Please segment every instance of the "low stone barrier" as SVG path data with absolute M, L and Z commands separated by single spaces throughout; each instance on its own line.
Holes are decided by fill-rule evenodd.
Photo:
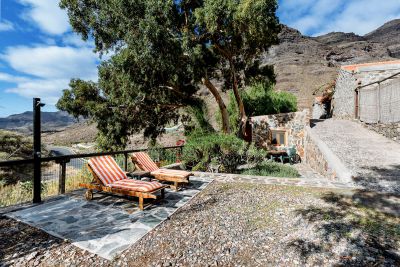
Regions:
M 352 181 L 352 174 L 336 155 L 329 148 L 317 135 L 313 133 L 310 127 L 306 127 L 305 132 L 306 132 L 305 143 L 305 153 L 304 158 L 306 163 L 313 169 L 322 175 L 329 179 L 336 180 L 347 183 Z
M 364 127 L 370 130 L 372 130 L 390 139 L 399 143 L 400 143 L 400 122 L 396 123 L 385 124 L 381 123 L 365 123 L 361 122 Z

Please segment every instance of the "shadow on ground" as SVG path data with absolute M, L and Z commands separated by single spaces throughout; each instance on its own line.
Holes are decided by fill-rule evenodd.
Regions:
M 361 186 L 368 190 L 382 192 L 386 192 L 394 194 L 400 195 L 400 165 L 392 165 L 384 168 L 376 166 L 362 166 L 363 173 L 358 174 L 356 177 L 352 178 L 356 184 Z
M 365 190 L 356 190 L 349 194 L 328 193 L 322 196 L 322 200 L 329 205 L 325 208 L 317 208 L 311 207 L 296 211 L 310 223 L 314 223 L 323 243 L 314 243 L 305 239 L 300 239 L 290 242 L 288 246 L 298 251 L 305 264 L 310 255 L 323 252 L 332 254 L 335 259 L 335 264 L 347 266 L 400 266 L 400 165 L 394 165 L 386 168 L 376 167 L 363 167 L 364 172 L 353 179 L 355 183 L 362 186 Z M 341 253 L 335 255 L 331 252 L 335 249 Z
M 321 253 L 330 254 L 334 262 L 333 266 L 400 266 L 400 214 L 399 210 L 400 196 L 395 194 L 383 193 L 365 190 L 358 190 L 347 194 L 329 193 L 323 194 L 321 197 L 326 204 L 324 208 L 309 207 L 304 209 L 297 210 L 297 213 L 304 219 L 314 226 L 321 240 L 317 243 L 306 238 L 297 239 L 287 244 L 288 248 L 296 250 L 303 260 L 303 264 L 307 263 L 307 259 L 313 254 L 317 254 Z

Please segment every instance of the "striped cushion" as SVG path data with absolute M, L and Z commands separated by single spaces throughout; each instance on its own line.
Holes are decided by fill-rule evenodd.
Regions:
M 90 159 L 89 159 L 88 163 L 94 172 L 104 184 L 104 185 L 108 185 L 116 182 L 120 180 L 126 179 L 128 178 L 126 175 L 111 156 L 100 156 L 98 157 L 94 157 Z
M 143 152 L 132 153 L 132 158 L 135 164 L 139 166 L 138 167 L 144 171 L 148 171 L 151 172 L 159 169 L 157 165 L 154 162 L 149 156 L 147 153 Z
M 182 178 L 186 178 L 191 175 L 192 175 L 192 173 L 185 171 L 181 170 L 165 169 L 159 169 L 154 171 L 153 172 L 152 170 L 151 175 L 155 176 L 158 175 L 165 175 L 177 177 Z
M 149 182 L 136 180 L 130 179 L 123 179 L 125 180 L 121 180 L 109 185 L 113 188 L 127 190 L 131 191 L 146 192 L 150 192 L 162 187 L 162 184 L 158 182 Z

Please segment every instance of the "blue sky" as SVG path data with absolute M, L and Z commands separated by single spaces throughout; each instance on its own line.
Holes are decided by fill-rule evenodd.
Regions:
M 43 110 L 54 111 L 54 106 L 63 89 L 67 88 L 70 78 L 77 78 L 97 80 L 97 65 L 99 61 L 98 56 L 92 52 L 93 44 L 84 42 L 75 34 L 71 31 L 65 11 L 59 9 L 57 0 L 0 0 L 0 117 L 2 117 L 32 109 L 32 97 L 41 97 L 47 105 Z M 298 29 L 304 34 L 315 36 L 332 31 L 354 32 L 358 34 L 365 34 L 380 26 L 386 21 L 400 17 L 400 0 L 279 0 L 279 6 L 278 15 L 282 23 Z

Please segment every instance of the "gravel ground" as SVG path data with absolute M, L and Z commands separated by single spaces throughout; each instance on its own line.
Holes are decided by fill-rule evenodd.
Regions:
M 67 242 L 52 237 L 26 225 L 4 218 L 0 218 L 1 227 L 0 256 L 4 265 L 13 264 L 23 266 L 75 265 L 122 266 L 400 266 L 400 221 L 399 217 L 387 215 L 379 211 L 382 208 L 364 207 L 362 203 L 368 203 L 372 196 L 359 192 L 355 194 L 348 191 L 288 186 L 250 184 L 246 183 L 224 183 L 214 182 L 182 208 L 137 243 L 110 262 L 74 247 Z
M 42 231 L 4 216 L 0 216 L 0 266 L 78 266 L 90 266 L 107 264 L 108 261 L 86 251 L 80 249 L 72 245 L 68 242 L 52 236 Z
M 330 149 L 337 155 L 350 171 L 356 175 L 356 182 L 360 185 L 364 186 L 368 189 L 400 194 L 400 144 L 395 142 L 352 121 L 330 119 L 317 124 L 312 130 L 321 140 L 325 142 Z
M 116 265 L 145 266 L 303 266 L 319 266 L 348 265 L 357 266 L 374 265 L 393 266 L 400 263 L 396 253 L 399 247 L 400 221 L 398 217 L 387 217 L 374 209 L 360 208 L 354 202 L 349 192 L 341 191 L 332 192 L 324 189 L 236 183 L 224 184 L 215 182 L 172 217 L 115 260 Z M 370 225 L 380 224 L 383 218 L 385 227 L 371 230 Z M 372 216 L 377 217 L 363 224 L 362 220 Z M 379 231 L 380 239 L 375 238 L 373 230 Z

